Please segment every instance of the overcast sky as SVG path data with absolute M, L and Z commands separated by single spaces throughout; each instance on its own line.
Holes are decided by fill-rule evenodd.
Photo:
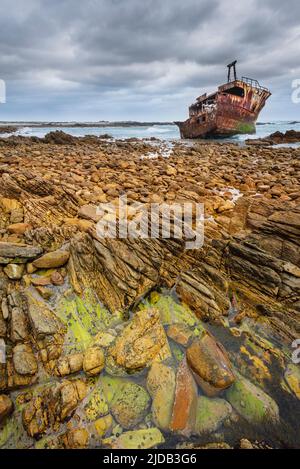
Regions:
M 300 106 L 291 102 L 292 81 L 300 77 L 300 0 L 67 0 L 0 0 L 0 78 L 7 82 L 7 103 L 0 106 L 0 120 L 156 120 L 163 121 L 184 119 L 187 115 L 187 106 L 200 94 L 226 81 L 226 64 L 238 58 L 238 74 L 256 78 L 274 93 L 260 117 L 262 121 L 272 120 L 300 119 Z

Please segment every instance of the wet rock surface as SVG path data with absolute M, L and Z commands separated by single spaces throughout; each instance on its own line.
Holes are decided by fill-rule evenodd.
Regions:
M 243 147 L 222 143 L 171 144 L 166 157 L 162 142 L 104 140 L 94 137 L 76 138 L 56 131 L 44 139 L 13 137 L 0 141 L 0 355 L 0 448 L 117 448 L 190 447 L 194 448 L 269 447 L 298 447 L 299 441 L 297 410 L 299 406 L 299 366 L 292 363 L 293 341 L 299 338 L 300 282 L 300 149 L 256 145 Z M 181 239 L 112 239 L 99 237 L 96 229 L 98 203 L 118 205 L 118 196 L 125 193 L 129 202 L 128 215 L 130 220 L 133 203 L 204 203 L 205 242 L 203 246 L 188 251 Z M 146 157 L 153 153 L 153 144 L 157 157 Z

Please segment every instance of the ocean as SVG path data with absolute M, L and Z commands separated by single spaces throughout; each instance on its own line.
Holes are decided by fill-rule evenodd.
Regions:
M 137 138 L 141 139 L 154 137 L 163 140 L 180 140 L 179 130 L 177 126 L 172 124 L 168 125 L 157 125 L 141 126 L 135 125 L 126 127 L 121 126 L 103 127 L 98 128 L 94 127 L 61 127 L 63 126 L 39 127 L 32 126 L 28 125 L 19 129 L 14 135 L 33 136 L 43 137 L 49 132 L 57 130 L 61 130 L 74 136 L 96 135 L 97 136 L 107 134 L 114 138 L 118 139 Z M 237 135 L 220 141 L 228 141 L 242 144 L 247 138 L 258 138 L 265 137 L 276 131 L 285 132 L 292 129 L 300 131 L 300 122 L 282 121 L 275 122 L 258 123 L 256 129 L 256 134 L 246 135 Z M 1 137 L 7 137 L 13 134 L 2 134 Z

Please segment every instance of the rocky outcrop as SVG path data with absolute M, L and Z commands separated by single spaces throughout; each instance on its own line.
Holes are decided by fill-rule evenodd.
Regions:
M 259 441 L 274 439 L 278 445 L 296 445 L 294 408 L 299 396 L 299 375 L 287 358 L 292 341 L 299 336 L 299 248 L 300 220 L 299 149 L 240 147 L 234 145 L 207 143 L 187 147 L 178 143 L 173 146 L 168 159 L 162 156 L 162 145 L 156 141 L 157 158 L 144 158 L 154 150 L 148 141 L 109 141 L 96 138 L 77 139 L 56 133 L 43 140 L 18 138 L 0 142 L 0 345 L 0 392 L 14 391 L 15 410 L 12 418 L 8 415 L 0 432 L 0 443 L 4 445 L 68 448 L 102 446 L 128 448 L 151 447 L 191 436 L 205 448 L 217 431 L 219 440 L 230 437 L 230 446 L 239 446 L 241 437 L 254 427 Z M 118 196 L 125 193 L 128 199 L 127 216 L 132 220 L 134 204 L 205 202 L 205 242 L 201 248 L 186 250 L 185 239 L 117 239 L 101 238 L 96 230 L 98 203 L 108 203 L 118 207 Z M 277 400 L 286 404 L 280 427 L 273 434 L 273 425 L 279 422 Z M 27 435 L 18 425 L 21 412 Z M 221 391 L 223 399 L 210 397 Z M 37 444 L 32 441 L 45 435 Z
M 277 131 L 273 133 L 266 137 L 258 139 L 254 139 L 254 141 L 253 142 L 252 139 L 245 140 L 248 145 L 254 144 L 255 145 L 260 144 L 273 145 L 287 143 L 296 143 L 300 141 L 300 132 L 295 130 L 289 130 L 284 133 Z

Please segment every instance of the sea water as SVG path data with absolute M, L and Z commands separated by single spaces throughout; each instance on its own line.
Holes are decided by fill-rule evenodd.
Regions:
M 154 137 L 163 140 L 180 140 L 179 128 L 175 124 L 142 126 L 134 125 L 130 126 L 94 127 L 70 127 L 61 125 L 48 127 L 42 127 L 30 126 L 30 123 L 18 130 L 14 135 L 31 136 L 43 137 L 49 132 L 57 130 L 62 130 L 67 133 L 79 137 L 90 135 L 94 135 L 98 136 L 107 134 L 114 138 L 118 139 L 137 138 L 142 139 Z M 230 138 L 223 139 L 219 141 L 242 143 L 249 138 L 253 139 L 265 137 L 277 131 L 284 132 L 288 130 L 292 130 L 300 131 L 300 122 L 282 121 L 272 122 L 258 123 L 256 127 L 256 134 L 247 135 L 237 135 Z M 13 134 L 2 134 L 1 137 L 7 137 Z

